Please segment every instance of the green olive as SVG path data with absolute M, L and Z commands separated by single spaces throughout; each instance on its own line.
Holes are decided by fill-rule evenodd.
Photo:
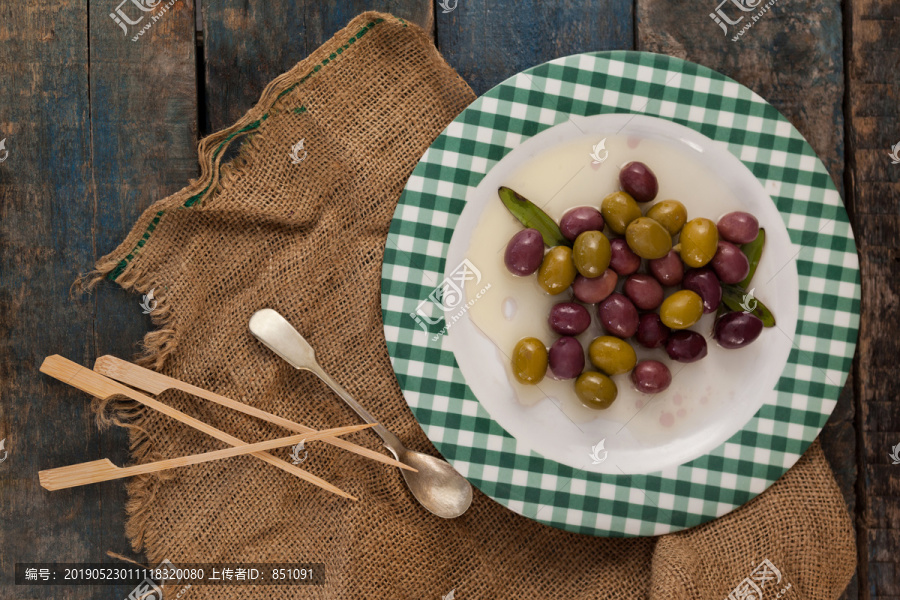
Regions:
M 640 217 L 629 224 L 626 230 L 626 242 L 633 252 L 642 258 L 651 260 L 661 258 L 671 250 L 672 244 L 671 236 L 663 226 L 649 217 Z
M 580 274 L 588 278 L 599 277 L 608 268 L 611 257 L 611 247 L 608 239 L 601 231 L 585 231 L 578 235 L 573 246 L 573 258 L 575 267 Z
M 618 391 L 615 382 L 604 374 L 592 371 L 588 371 L 580 375 L 575 383 L 575 388 L 576 394 L 585 406 L 594 409 L 602 410 L 607 408 L 613 403 L 617 396 Z
M 689 268 L 700 268 L 710 262 L 716 253 L 718 244 L 718 231 L 714 222 L 705 218 L 695 218 L 685 224 L 683 228 L 679 239 L 680 253 L 682 260 Z
M 687 220 L 687 212 L 685 206 L 680 202 L 676 200 L 665 200 L 651 206 L 646 215 L 659 223 L 673 236 L 680 232 Z
M 636 354 L 632 346 L 622 339 L 611 336 L 602 336 L 593 340 L 589 347 L 589 356 L 592 363 L 599 369 L 610 376 L 625 373 L 633 369 L 637 361 Z
M 548 351 L 542 342 L 536 338 L 528 337 L 519 341 L 514 348 L 512 356 L 512 367 L 514 375 L 521 384 L 532 385 L 539 383 L 543 378 L 546 372 L 548 364 Z
M 622 191 L 618 191 L 606 196 L 601 203 L 601 213 L 605 222 L 612 231 L 620 235 L 624 234 L 628 225 L 636 219 L 642 216 L 641 211 L 636 201 L 628 194 Z
M 664 325 L 672 329 L 685 329 L 696 323 L 701 317 L 703 313 L 703 301 L 697 293 L 689 290 L 681 290 L 674 293 L 665 299 L 660 307 L 660 318 Z
M 572 249 L 566 246 L 555 246 L 545 256 L 538 272 L 538 283 L 548 294 L 557 295 L 568 289 L 577 275 L 572 256 Z

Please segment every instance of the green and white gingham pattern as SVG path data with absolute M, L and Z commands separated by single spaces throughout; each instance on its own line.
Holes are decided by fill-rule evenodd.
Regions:
M 575 55 L 548 62 L 512 77 L 479 98 L 444 130 L 417 165 L 398 204 L 388 238 L 383 266 L 382 306 L 388 347 L 403 395 L 429 438 L 452 464 L 482 491 L 514 511 L 547 524 L 572 531 L 603 536 L 659 535 L 697 525 L 729 512 L 762 492 L 795 463 L 826 423 L 849 372 L 857 337 L 860 289 L 857 254 L 846 211 L 821 161 L 800 134 L 778 111 L 746 87 L 707 68 L 667 56 L 623 51 Z M 501 158 L 528 138 L 575 115 L 589 116 L 607 113 L 637 113 L 669 119 L 721 142 L 754 173 L 777 205 L 793 242 L 800 250 L 796 258 L 800 292 L 797 331 L 782 332 L 794 345 L 777 386 L 777 401 L 763 406 L 744 428 L 707 455 L 680 466 L 647 475 L 601 475 L 565 466 L 525 450 L 488 415 L 470 390 L 440 330 L 444 323 L 412 317 L 444 277 L 445 259 L 452 234 L 468 193 Z

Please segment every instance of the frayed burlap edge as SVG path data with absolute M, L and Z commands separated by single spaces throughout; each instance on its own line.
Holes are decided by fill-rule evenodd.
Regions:
M 366 32 L 380 23 L 388 21 L 408 27 L 413 34 L 429 39 L 418 26 L 391 15 L 370 11 L 361 14 L 306 58 L 267 85 L 256 105 L 231 126 L 206 137 L 198 145 L 200 176 L 178 192 L 156 202 L 143 212 L 126 238 L 117 248 L 99 260 L 93 270 L 79 277 L 72 285 L 72 293 L 88 293 L 107 278 L 126 290 L 142 294 L 155 290 L 157 304 L 151 314 L 151 322 L 157 329 L 146 334 L 135 362 L 140 365 L 158 371 L 178 345 L 174 317 L 167 301 L 166 285 L 140 270 L 140 250 L 150 241 L 152 232 L 165 224 L 167 211 L 198 206 L 238 179 L 247 163 L 246 150 L 252 146 L 252 133 L 270 116 L 277 113 L 277 101 L 336 60 L 347 60 L 359 51 L 360 44 L 353 43 L 363 38 Z M 157 459 L 152 437 L 144 428 L 148 408 L 120 396 L 104 399 L 94 398 L 92 404 L 99 427 L 120 426 L 129 429 L 130 453 L 136 465 Z M 167 475 L 159 473 L 135 477 L 126 484 L 126 534 L 135 552 L 156 546 L 147 528 L 150 507 Z M 222 161 L 233 142 L 239 138 L 245 142 L 234 159 L 223 165 Z M 163 557 L 147 555 L 150 564 L 156 564 Z M 338 59 L 328 58 L 340 48 Z

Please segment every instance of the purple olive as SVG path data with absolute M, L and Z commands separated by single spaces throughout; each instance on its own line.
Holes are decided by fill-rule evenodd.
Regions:
M 647 348 L 655 348 L 662 347 L 668 339 L 670 334 L 670 329 L 662 323 L 661 319 L 657 313 L 646 313 L 640 317 L 638 329 L 636 335 L 637 341 L 643 346 Z
M 571 241 L 573 241 L 582 233 L 586 231 L 602 231 L 604 227 L 604 221 L 600 211 L 595 208 L 585 206 L 571 209 L 564 214 L 560 220 L 559 224 L 560 230 L 565 237 Z
M 703 312 L 707 314 L 716 311 L 721 303 L 722 295 L 722 289 L 718 278 L 713 270 L 707 267 L 699 269 L 691 270 L 686 273 L 681 284 L 683 288 L 697 293 L 701 298 L 703 302 Z
M 733 284 L 742 281 L 749 273 L 750 266 L 747 256 L 735 245 L 730 242 L 719 240 L 716 253 L 712 259 L 711 264 L 720 281 L 727 284 Z
M 561 337 L 550 347 L 549 354 L 549 366 L 554 376 L 558 379 L 572 379 L 578 377 L 584 368 L 585 362 L 585 356 L 583 348 L 578 340 L 573 337 Z
M 617 238 L 610 242 L 611 255 L 610 266 L 619 276 L 627 276 L 636 272 L 639 268 L 641 264 L 641 258 L 630 249 L 625 238 Z
M 644 360 L 637 363 L 631 373 L 631 379 L 636 389 L 640 392 L 647 394 L 653 394 L 661 392 L 668 388 L 672 379 L 671 372 L 665 364 L 655 360 Z
M 707 342 L 703 336 L 693 331 L 687 330 L 680 330 L 671 334 L 666 344 L 666 352 L 671 359 L 679 362 L 688 363 L 694 362 L 701 359 L 707 355 Z
M 598 277 L 592 278 L 587 278 L 581 275 L 577 276 L 572 286 L 575 298 L 584 303 L 592 304 L 600 302 L 608 297 L 615 289 L 618 279 L 616 272 L 611 269 L 607 269 L 603 274 Z
M 651 272 L 660 283 L 665 286 L 675 286 L 681 284 L 684 274 L 684 266 L 679 254 L 671 249 L 664 257 L 649 261 L 649 267 Z
M 544 257 L 544 242 L 541 233 L 535 229 L 526 229 L 519 232 L 512 237 L 506 248 L 504 259 L 507 269 L 513 274 L 519 276 L 527 276 L 536 272 L 540 267 Z
M 651 276 L 646 274 L 633 274 L 627 278 L 623 288 L 626 295 L 634 304 L 638 308 L 642 310 L 653 310 L 660 306 L 664 297 L 664 292 L 662 287 L 658 281 Z
M 758 338 L 763 328 L 762 320 L 750 313 L 738 312 L 728 312 L 717 319 L 714 328 L 714 336 L 721 347 L 728 349 L 741 348 L 748 345 Z
M 738 211 L 725 214 L 718 222 L 717 227 L 720 237 L 727 241 L 737 244 L 744 244 L 749 243 L 755 240 L 759 231 L 759 224 L 757 219 L 752 215 L 745 212 Z
M 619 173 L 619 180 L 622 190 L 629 194 L 636 202 L 641 203 L 651 201 L 655 198 L 658 192 L 658 182 L 656 177 L 652 170 L 645 164 L 641 162 L 634 161 L 623 166 Z
M 589 312 L 585 307 L 579 304 L 571 302 L 557 303 L 550 309 L 548 321 L 552 330 L 561 335 L 568 336 L 575 336 L 580 334 L 586 330 L 590 325 L 591 319 Z
M 633 303 L 621 293 L 615 292 L 598 305 L 598 316 L 601 323 L 608 333 L 624 339 L 635 334 L 639 323 L 638 313 Z

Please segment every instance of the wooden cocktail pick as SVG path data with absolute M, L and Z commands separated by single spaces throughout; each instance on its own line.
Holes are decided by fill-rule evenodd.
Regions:
M 98 357 L 94 366 L 95 371 L 115 380 L 151 394 L 157 395 L 169 389 L 176 389 L 274 424 L 298 433 L 310 433 L 316 430 L 257 408 L 142 367 L 110 355 Z M 322 440 L 327 443 L 382 463 L 415 472 L 414 468 L 375 451 L 336 437 Z
M 58 355 L 53 355 L 45 359 L 41 366 L 40 371 L 65 383 L 101 399 L 106 399 L 115 395 L 122 395 L 141 403 L 185 424 L 233 446 L 247 445 L 244 441 L 208 425 L 182 412 Z M 342 497 L 356 500 L 358 499 L 324 480 L 266 452 L 260 451 L 250 455 Z
M 41 486 L 51 491 L 155 472 L 278 448 L 338 435 L 344 435 L 374 426 L 374 424 L 364 424 L 320 431 L 312 434 L 307 433 L 193 455 L 142 464 L 129 467 L 119 467 L 105 459 L 39 471 L 39 478 Z

